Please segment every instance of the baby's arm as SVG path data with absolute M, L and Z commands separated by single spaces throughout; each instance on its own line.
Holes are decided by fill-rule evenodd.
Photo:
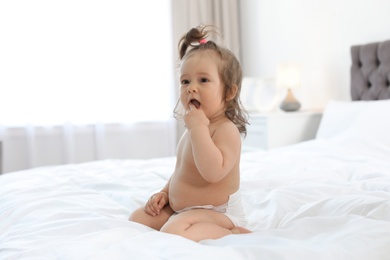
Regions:
M 145 211 L 150 215 L 155 216 L 160 214 L 160 210 L 169 202 L 168 191 L 169 189 L 170 179 L 161 191 L 154 194 L 150 197 L 145 206 Z
M 196 166 L 199 172 L 206 181 L 213 182 L 218 182 L 229 173 L 237 162 L 240 156 L 241 138 L 237 127 L 232 123 L 224 123 L 216 129 L 212 136 L 210 136 L 208 125 L 203 112 L 201 109 L 194 109 L 190 104 L 190 111 L 188 111 L 185 118 L 191 141 L 193 155 Z
M 219 181 L 225 177 L 233 168 L 239 159 L 240 153 L 241 139 L 237 129 L 234 125 L 228 125 L 222 126 L 222 129 L 217 129 L 212 138 L 208 130 L 199 128 L 194 129 L 191 133 L 191 141 L 194 160 L 197 168 L 199 172 L 205 180 L 214 183 Z

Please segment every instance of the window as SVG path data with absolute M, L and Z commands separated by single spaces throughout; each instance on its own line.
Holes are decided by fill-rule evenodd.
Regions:
M 170 1 L 164 0 L 121 1 L 113 0 L 98 1 L 74 0 L 60 1 L 27 0 L 23 1 L 0 1 L 0 125 L 16 125 L 29 123 L 48 125 L 69 122 L 74 123 L 109 122 L 127 122 L 164 120 L 172 117 L 174 86 L 174 69 Z

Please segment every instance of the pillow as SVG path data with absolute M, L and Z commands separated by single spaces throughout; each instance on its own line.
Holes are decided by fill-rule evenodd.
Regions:
M 352 123 L 357 115 L 363 111 L 370 101 L 342 101 L 330 100 L 326 106 L 316 135 L 316 139 L 327 139 L 340 133 L 345 131 L 351 127 Z
M 330 139 L 342 136 L 346 138 L 349 137 L 376 141 L 390 147 L 390 100 L 370 101 L 337 101 L 331 100 L 326 107 L 315 139 Z

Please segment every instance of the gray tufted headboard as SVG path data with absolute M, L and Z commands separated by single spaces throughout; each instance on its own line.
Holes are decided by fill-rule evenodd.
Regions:
M 369 100 L 390 99 L 390 40 L 382 42 L 372 43 L 351 47 L 352 62 L 351 71 L 351 94 L 352 100 Z

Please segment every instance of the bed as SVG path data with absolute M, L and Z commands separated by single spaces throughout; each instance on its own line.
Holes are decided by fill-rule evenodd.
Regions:
M 274 259 L 390 259 L 390 82 L 390 41 L 352 47 L 351 94 L 354 101 L 341 101 L 331 100 L 326 107 L 315 139 L 289 146 L 277 148 L 267 151 L 254 151 L 242 154 L 241 173 L 241 192 L 251 234 L 231 235 L 215 240 L 204 240 L 197 243 L 178 236 L 162 233 L 127 220 L 130 213 L 145 202 L 150 195 L 161 188 L 169 178 L 175 163 L 175 157 L 159 158 L 144 160 L 103 160 L 78 164 L 42 167 L 0 175 L 0 259 Z

